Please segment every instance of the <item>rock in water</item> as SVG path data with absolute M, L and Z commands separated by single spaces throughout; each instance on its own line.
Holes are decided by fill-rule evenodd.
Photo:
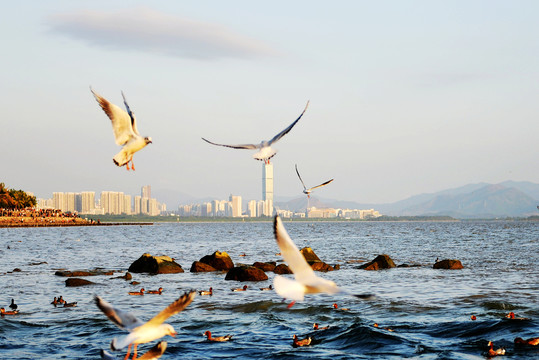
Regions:
M 436 262 L 433 266 L 434 269 L 463 269 L 463 266 L 460 260 L 448 259 L 447 259 Z
M 217 270 L 227 271 L 233 268 L 234 264 L 229 255 L 225 252 L 216 251 L 211 255 L 207 255 L 200 259 L 200 262 L 204 263 L 212 267 Z
M 360 266 L 359 269 L 372 270 L 388 269 L 396 267 L 396 266 L 392 259 L 387 255 L 383 254 L 384 255 L 378 255 L 375 259 L 368 263 Z
M 90 285 L 93 285 L 96 284 L 88 280 L 79 278 L 68 278 L 65 282 L 67 287 L 74 287 Z
M 263 270 L 260 269 L 253 266 L 241 266 L 239 267 L 235 267 L 229 270 L 224 280 L 248 281 L 264 281 L 268 279 L 268 277 Z
M 218 270 L 215 268 L 205 263 L 198 261 L 194 261 L 190 269 L 190 272 L 213 272 Z
M 147 253 L 145 253 L 130 266 L 128 272 L 139 273 L 161 274 L 172 273 L 183 273 L 184 271 L 181 266 L 168 256 L 153 256 Z

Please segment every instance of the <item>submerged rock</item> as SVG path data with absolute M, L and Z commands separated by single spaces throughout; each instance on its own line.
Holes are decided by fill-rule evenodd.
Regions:
M 276 262 L 256 262 L 251 266 L 253 266 L 262 270 L 266 272 L 269 271 L 273 272 L 276 266 Z
M 91 276 L 107 275 L 109 276 L 114 274 L 114 271 L 110 270 L 101 270 L 95 269 L 93 270 L 72 270 L 74 271 L 66 270 L 59 270 L 55 272 L 56 277 L 57 276 L 70 277 Z
M 434 269 L 463 269 L 463 266 L 460 260 L 448 259 L 447 259 L 436 262 L 433 266 Z
M 128 272 L 139 273 L 161 274 L 170 273 L 183 273 L 184 271 L 181 266 L 168 256 L 153 256 L 147 253 L 145 253 L 130 266 Z
M 204 263 L 212 267 L 217 270 L 227 271 L 233 268 L 234 264 L 229 255 L 225 252 L 216 251 L 211 255 L 207 255 L 200 259 L 200 262 Z
M 374 270 L 387 269 L 396 267 L 396 266 L 392 259 L 387 255 L 383 254 L 384 255 L 378 255 L 375 259 L 368 263 L 363 265 L 359 266 L 359 269 L 370 270 Z
M 67 278 L 65 282 L 67 287 L 74 287 L 91 285 L 95 285 L 95 283 L 85 279 L 77 278 Z
M 303 256 L 308 263 L 313 262 L 320 262 L 321 260 L 314 252 L 311 247 L 305 247 L 300 250 L 300 251 Z
M 242 266 L 238 267 L 235 267 L 229 270 L 224 280 L 248 281 L 263 281 L 268 280 L 268 277 L 263 270 L 260 269 L 253 266 Z

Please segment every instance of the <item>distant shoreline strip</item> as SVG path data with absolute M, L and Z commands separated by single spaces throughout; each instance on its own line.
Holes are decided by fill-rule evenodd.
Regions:
M 85 226 L 83 227 L 90 226 L 109 226 L 132 225 L 145 225 L 143 226 L 153 225 L 153 222 L 119 222 L 115 223 L 92 223 L 94 224 L 86 223 L 88 224 L 82 223 L 20 223 L 4 224 L 0 224 L 0 228 L 16 228 L 37 227 L 77 227 Z

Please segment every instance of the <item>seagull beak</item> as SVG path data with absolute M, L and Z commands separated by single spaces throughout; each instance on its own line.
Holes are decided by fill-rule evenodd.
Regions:
M 170 334 L 170 336 L 175 337 L 177 334 L 177 332 L 174 332 Z

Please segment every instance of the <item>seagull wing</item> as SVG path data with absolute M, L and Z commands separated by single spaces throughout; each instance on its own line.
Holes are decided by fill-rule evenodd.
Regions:
M 332 182 L 335 179 L 330 179 L 332 180 L 329 180 L 317 186 L 313 187 L 307 190 L 312 190 L 326 185 Z
M 309 104 L 309 101 L 308 101 L 303 111 L 300 115 L 295 121 L 282 131 L 273 137 L 268 143 L 269 146 L 273 145 L 272 144 L 280 139 L 290 131 L 296 124 L 301 118 L 305 112 Z
M 111 103 L 97 93 L 91 88 L 90 88 L 94 96 L 101 107 L 111 121 L 115 138 L 116 144 L 119 145 L 123 145 L 128 142 L 131 137 L 135 135 L 132 126 L 132 119 L 130 115 L 119 107 Z
M 306 187 L 299 173 L 297 166 L 297 163 L 295 166 L 296 172 L 304 188 L 305 191 L 306 189 Z
M 296 280 L 301 283 L 305 284 L 309 284 L 316 281 L 318 278 L 297 247 L 291 239 L 283 225 L 280 217 L 277 214 L 274 219 L 274 233 L 276 241 L 281 251 L 283 257 L 294 274 Z
M 131 110 L 128 104 L 125 96 L 122 90 L 122 95 L 124 102 L 124 104 L 130 117 L 131 121 L 131 126 L 133 131 L 136 135 L 140 135 L 137 128 L 135 115 L 134 114 Z
M 161 341 L 153 347 L 140 357 L 137 358 L 140 360 L 148 360 L 157 359 L 161 357 L 165 351 L 167 347 L 167 342 L 165 341 Z
M 176 314 L 182 311 L 192 302 L 196 295 L 196 291 L 190 291 L 192 292 L 186 293 L 179 298 L 168 306 L 153 318 L 147 322 L 147 325 L 152 326 L 156 326 L 161 324 L 167 319 L 171 316 Z
M 141 321 L 133 315 L 129 313 L 115 308 L 110 304 L 98 296 L 94 296 L 94 300 L 99 309 L 113 322 L 122 329 L 130 331 L 135 328 L 144 324 Z
M 201 138 L 208 143 L 219 146 L 227 147 L 237 149 L 256 149 L 260 146 L 253 144 L 244 144 L 234 145 L 218 144 L 210 141 L 204 138 Z

